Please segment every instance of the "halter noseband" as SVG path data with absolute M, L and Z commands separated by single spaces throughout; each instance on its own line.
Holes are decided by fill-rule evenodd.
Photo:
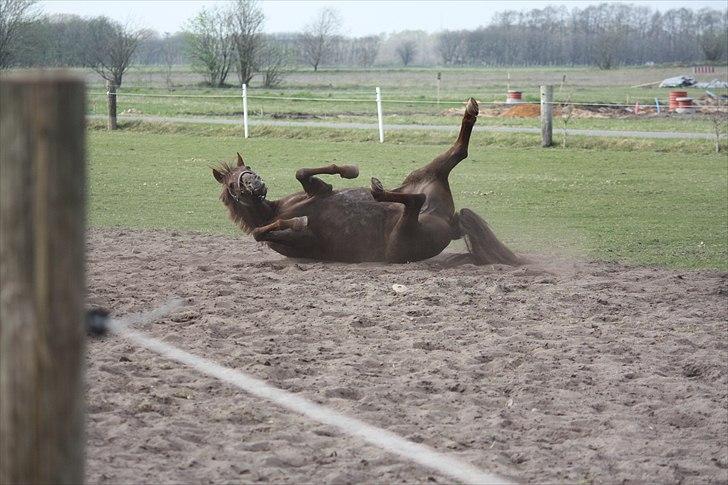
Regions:
M 229 194 L 237 203 L 241 205 L 248 206 L 249 204 L 240 200 L 238 196 L 237 196 L 233 193 L 228 184 L 227 189 Z M 251 174 L 256 174 L 251 170 L 247 170 L 247 169 L 242 171 L 238 177 L 238 184 L 240 188 L 241 186 L 241 182 L 242 176 L 246 174 L 246 173 Z

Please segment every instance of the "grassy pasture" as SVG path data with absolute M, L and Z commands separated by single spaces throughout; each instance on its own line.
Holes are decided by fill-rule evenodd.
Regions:
M 452 174 L 451 183 L 457 207 L 469 207 L 486 217 L 501 238 L 517 250 L 684 268 L 728 268 L 728 161 L 723 155 L 703 154 L 698 157 L 690 154 L 653 150 L 626 151 L 602 146 L 598 150 L 578 148 L 544 150 L 511 143 L 499 143 L 491 136 L 477 136 L 471 145 L 470 156 Z M 236 233 L 218 199 L 219 189 L 208 168 L 222 160 L 231 160 L 236 150 L 243 152 L 249 164 L 265 178 L 272 198 L 301 189 L 292 175 L 297 168 L 333 162 L 358 164 L 362 172 L 358 181 L 332 179 L 336 187 L 366 184 L 371 176 L 378 176 L 386 186 L 395 187 L 410 170 L 420 166 L 450 144 L 445 134 L 404 134 L 381 145 L 359 137 L 370 135 L 339 130 L 293 130 L 285 136 L 282 130 L 259 130 L 254 138 L 244 140 L 231 129 L 206 128 L 204 133 L 189 131 L 148 133 L 137 127 L 113 133 L 89 131 L 90 184 L 89 215 L 91 226 L 192 230 L 215 233 Z M 510 137 L 511 141 L 529 137 Z
M 669 90 L 651 86 L 635 88 L 630 86 L 656 81 L 672 76 L 691 73 L 691 69 L 683 67 L 649 67 L 617 69 L 608 71 L 586 68 L 439 68 L 332 70 L 294 70 L 289 73 L 280 87 L 275 89 L 263 89 L 252 83 L 249 94 L 274 99 L 249 99 L 249 112 L 252 119 L 269 119 L 273 117 L 317 117 L 331 121 L 376 123 L 376 108 L 374 102 L 374 88 L 381 85 L 384 101 L 385 123 L 422 124 L 458 124 L 458 117 L 442 116 L 448 109 L 461 107 L 464 100 L 473 95 L 483 103 L 504 101 L 507 87 L 507 74 L 511 76 L 511 88 L 524 90 L 524 100 L 535 102 L 539 100 L 539 84 L 552 84 L 556 86 L 555 100 L 563 101 L 569 98 L 574 102 L 615 103 L 654 105 L 654 97 L 666 102 Z M 137 113 L 165 116 L 241 116 L 242 110 L 239 87 L 216 89 L 199 87 L 200 77 L 183 66 L 173 72 L 174 94 L 231 96 L 233 98 L 156 98 L 124 97 L 124 93 L 168 94 L 160 68 L 135 69 L 128 73 L 119 95 L 119 113 L 128 110 Z M 627 115 L 617 119 L 595 118 L 573 118 L 568 125 L 573 128 L 710 132 L 712 125 L 708 120 L 698 117 L 675 116 Z M 100 114 L 106 113 L 106 101 L 97 77 L 90 76 L 89 113 Z M 538 119 L 508 118 L 487 115 L 481 117 L 481 123 L 504 126 L 537 126 Z M 442 104 L 394 103 L 390 100 L 436 101 L 436 72 L 442 72 L 440 96 Z M 287 97 L 338 99 L 361 99 L 361 102 L 294 101 L 283 99 Z M 716 74 L 696 76 L 700 81 L 727 77 L 726 68 L 716 67 Z M 704 89 L 687 89 L 690 96 L 698 98 L 704 95 Z M 725 95 L 727 90 L 713 90 Z

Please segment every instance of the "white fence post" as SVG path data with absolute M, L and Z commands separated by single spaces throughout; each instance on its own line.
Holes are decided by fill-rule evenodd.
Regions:
M 247 86 L 244 82 L 242 85 L 243 111 L 244 136 L 245 139 L 249 138 L 248 116 L 247 93 Z
M 384 141 L 383 118 L 381 100 L 381 92 L 380 87 L 376 87 L 376 98 L 378 118 L 379 135 L 380 143 L 383 143 Z

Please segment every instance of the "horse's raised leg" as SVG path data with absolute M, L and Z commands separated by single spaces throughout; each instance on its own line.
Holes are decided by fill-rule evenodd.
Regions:
M 302 185 L 305 192 L 310 196 L 323 195 L 331 192 L 333 189 L 331 185 L 314 176 L 320 174 L 339 175 L 343 178 L 351 179 L 356 178 L 359 174 L 358 167 L 351 165 L 344 165 L 340 166 L 334 164 L 324 167 L 308 169 L 307 168 L 301 169 L 296 172 L 296 177 Z
M 468 156 L 468 149 L 471 133 L 476 122 L 479 111 L 478 104 L 474 98 L 470 98 L 466 106 L 458 137 L 452 147 L 437 157 L 422 170 L 433 173 L 439 176 L 446 179 L 451 171 L 457 164 Z
M 280 231 L 290 229 L 297 232 L 303 231 L 307 228 L 308 222 L 308 218 L 305 216 L 288 219 L 279 219 L 270 224 L 256 228 L 251 232 L 256 241 L 263 241 L 268 240 L 267 235 L 274 231 Z

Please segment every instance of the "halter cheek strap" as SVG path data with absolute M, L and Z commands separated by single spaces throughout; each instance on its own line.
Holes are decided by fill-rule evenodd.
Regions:
M 237 196 L 230 190 L 229 185 L 227 189 L 229 194 L 237 203 L 238 203 L 242 205 L 243 204 Z

